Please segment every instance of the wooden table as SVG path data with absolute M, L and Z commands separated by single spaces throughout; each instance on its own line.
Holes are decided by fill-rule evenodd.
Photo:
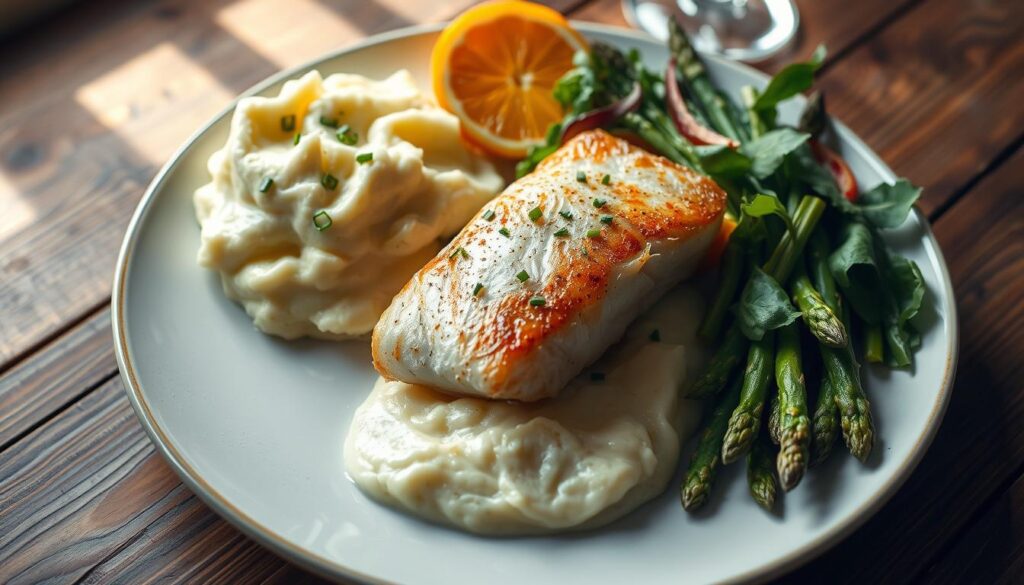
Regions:
M 0 379 L 0 583 L 137 582 L 159 579 L 190 582 L 316 581 L 254 543 L 209 510 L 171 472 L 141 429 L 125 396 L 112 353 L 109 301 L 113 263 L 130 214 L 158 168 L 191 132 L 248 86 L 278 70 L 375 33 L 411 24 L 446 20 L 470 3 L 465 0 L 420 1 L 390 0 L 216 0 L 160 1 L 96 0 L 79 4 L 0 43 Z M 1024 2 L 1014 0 L 800 0 L 804 31 L 791 56 L 805 56 L 821 41 L 831 50 L 819 83 L 828 93 L 831 112 L 847 123 L 897 171 L 926 188 L 920 206 L 930 219 L 953 274 L 962 325 L 960 372 L 945 421 L 927 456 L 897 496 L 850 538 L 786 579 L 818 583 L 1017 581 L 1024 576 L 1024 239 Z M 618 0 L 557 0 L 553 4 L 573 18 L 623 24 Z

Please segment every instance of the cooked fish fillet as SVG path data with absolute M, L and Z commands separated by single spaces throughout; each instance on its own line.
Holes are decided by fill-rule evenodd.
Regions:
M 718 231 L 727 197 L 712 180 L 601 131 L 590 131 L 577 136 L 545 160 L 533 173 L 516 181 L 488 205 L 449 244 L 407 283 L 375 326 L 372 344 L 374 366 L 385 378 L 426 385 L 452 393 L 530 402 L 554 395 L 621 337 L 629 323 L 675 284 L 690 275 Z

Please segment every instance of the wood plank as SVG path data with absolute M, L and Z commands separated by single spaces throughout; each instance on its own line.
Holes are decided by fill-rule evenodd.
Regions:
M 923 576 L 924 581 L 932 584 L 985 583 L 993 584 L 1000 583 L 1008 584 L 1018 583 L 1024 572 L 1024 485 L 1024 476 L 1020 476 L 988 509 L 970 528 L 958 537 L 956 546 L 944 554 Z
M 115 374 L 116 367 L 110 330 L 110 309 L 104 308 L 51 344 L 0 377 L 0 450 L 50 416 Z
M 1002 151 L 1021 137 L 1024 126 L 1024 110 L 1019 103 L 1024 91 L 1024 42 L 1024 3 L 1011 1 L 967 0 L 933 0 L 919 4 L 848 57 L 826 71 L 819 83 L 827 95 L 830 111 L 855 131 L 897 172 L 925 188 L 921 206 L 927 214 L 945 202 Z
M 794 576 L 812 582 L 845 583 L 903 582 L 918 575 L 945 543 L 949 543 L 1000 485 L 1015 477 L 1024 461 L 1024 399 L 1020 381 L 1024 376 L 1024 326 L 1024 215 L 1024 200 L 1018 194 L 1024 178 L 1024 148 L 993 173 L 938 221 L 934 228 L 952 273 L 960 315 L 961 333 L 959 371 L 946 416 L 935 441 L 917 470 L 890 503 L 848 540 Z
M 0 455 L 0 560 L 0 583 L 73 582 L 84 578 L 92 582 L 107 582 L 116 572 L 120 581 L 137 582 L 160 577 L 193 582 L 254 582 L 274 575 L 284 564 L 221 520 L 182 485 L 157 453 L 139 425 L 125 395 L 119 378 L 112 379 L 13 448 Z

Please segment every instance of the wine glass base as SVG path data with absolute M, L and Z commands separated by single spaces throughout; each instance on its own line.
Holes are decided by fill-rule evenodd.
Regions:
M 644 30 L 656 38 L 667 40 L 667 18 L 677 17 L 698 50 L 717 53 L 733 59 L 750 62 L 762 61 L 784 49 L 794 39 L 799 27 L 799 13 L 792 0 L 678 0 L 678 2 L 651 0 L 622 0 L 623 11 L 628 22 L 633 26 Z

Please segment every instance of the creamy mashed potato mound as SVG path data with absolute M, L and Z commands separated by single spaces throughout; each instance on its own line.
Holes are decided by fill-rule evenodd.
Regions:
M 365 403 L 356 411 L 343 452 L 348 473 L 360 488 L 377 500 L 424 517 L 484 534 L 530 534 L 596 526 L 615 520 L 663 491 L 677 466 L 680 442 L 691 434 L 700 417 L 699 403 L 679 399 L 679 388 L 705 358 L 694 342 L 703 302 L 693 288 L 680 287 L 632 325 L 623 342 L 552 399 L 534 403 L 516 403 L 446 395 L 421 386 L 379 379 Z M 603 380 L 592 380 L 594 371 L 605 375 Z
M 354 75 L 335 74 L 324 79 L 314 70 L 299 79 L 287 82 L 277 97 L 246 97 L 236 107 L 227 144 L 209 159 L 212 181 L 195 192 L 194 205 L 202 229 L 198 263 L 220 274 L 226 296 L 241 303 L 261 331 L 284 337 L 344 338 L 368 334 L 394 296 L 416 270 L 440 250 L 440 239 L 453 236 L 504 184 L 492 164 L 468 151 L 460 140 L 458 119 L 433 105 L 418 89 L 409 73 L 403 70 L 380 82 Z

